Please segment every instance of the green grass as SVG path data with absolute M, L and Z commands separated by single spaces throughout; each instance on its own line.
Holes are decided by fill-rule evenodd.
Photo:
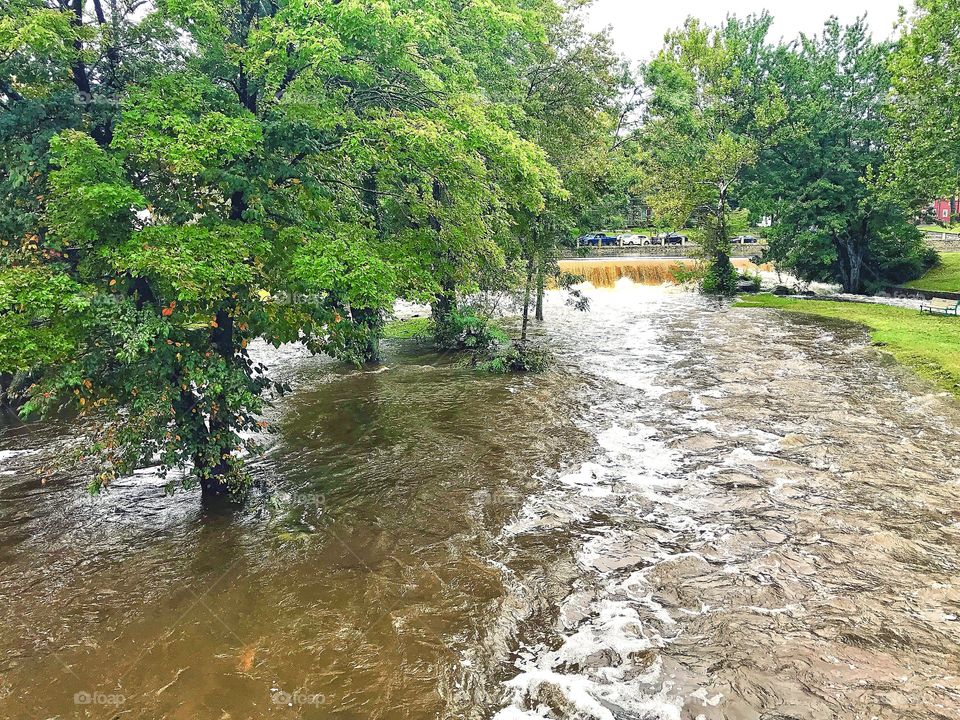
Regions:
M 388 322 L 384 328 L 383 337 L 387 339 L 399 340 L 403 340 L 428 337 L 432 330 L 431 326 L 432 320 L 426 316 L 421 318 L 411 318 L 403 320 L 396 320 Z
M 918 226 L 918 229 L 924 232 L 935 232 L 960 233 L 960 224 L 956 224 L 947 226 L 933 225 L 924 225 Z
M 933 291 L 960 292 L 960 252 L 953 253 L 941 253 L 941 263 L 926 273 L 923 277 L 905 284 L 906 287 L 922 290 Z
M 767 294 L 743 296 L 736 305 L 740 307 L 759 307 L 854 322 L 866 326 L 870 331 L 874 344 L 881 346 L 903 364 L 912 368 L 917 374 L 960 398 L 960 317 L 922 315 L 916 310 L 876 304 L 821 301 L 785 298 Z

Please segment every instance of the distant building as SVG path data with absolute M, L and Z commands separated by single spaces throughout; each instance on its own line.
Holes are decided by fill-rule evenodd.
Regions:
M 934 201 L 931 206 L 931 211 L 935 219 L 939 222 L 946 224 L 950 223 L 954 215 L 960 214 L 960 198 L 942 198 Z

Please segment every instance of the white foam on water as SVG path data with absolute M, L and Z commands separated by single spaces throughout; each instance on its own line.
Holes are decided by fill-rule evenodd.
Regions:
M 26 449 L 24 450 L 0 450 L 0 462 L 22 456 L 34 454 L 38 452 L 38 450 Z
M 666 444 L 677 433 L 691 430 L 721 432 L 715 423 L 703 418 L 707 403 L 699 403 L 700 412 L 687 413 L 656 402 L 657 397 L 680 389 L 668 369 L 686 360 L 690 351 L 666 347 L 660 339 L 663 319 L 686 317 L 684 297 L 668 297 L 663 290 L 625 282 L 615 290 L 589 291 L 592 304 L 588 323 L 570 314 L 571 342 L 600 346 L 614 344 L 615 350 L 586 358 L 574 352 L 576 362 L 597 381 L 598 399 L 585 408 L 576 424 L 595 438 L 596 452 L 573 470 L 542 480 L 543 488 L 528 498 L 520 512 L 502 531 L 500 540 L 506 544 L 518 534 L 548 532 L 565 524 L 581 535 L 572 551 L 586 585 L 569 595 L 573 606 L 552 645 L 521 646 L 516 652 L 517 675 L 503 684 L 510 701 L 493 718 L 503 720 L 555 717 L 558 704 L 564 708 L 562 717 L 583 720 L 616 720 L 625 716 L 659 720 L 680 720 L 685 697 L 664 674 L 659 651 L 680 631 L 676 618 L 658 601 L 646 576 L 656 566 L 690 557 L 706 562 L 697 552 L 669 552 L 670 543 L 681 533 L 712 539 L 715 532 L 694 520 L 701 503 L 689 493 L 676 493 L 677 488 L 692 481 L 681 470 L 682 453 Z M 656 531 L 651 535 L 631 532 L 629 524 L 641 519 Z M 721 397 L 720 393 L 707 389 L 702 397 Z M 553 308 L 560 315 L 570 310 Z

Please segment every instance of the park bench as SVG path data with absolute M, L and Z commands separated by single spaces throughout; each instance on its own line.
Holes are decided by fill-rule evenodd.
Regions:
M 960 308 L 960 301 L 956 300 L 943 299 L 939 298 L 934 298 L 921 304 L 921 313 L 927 312 L 931 314 L 936 313 L 946 315 L 952 315 L 957 316 Z

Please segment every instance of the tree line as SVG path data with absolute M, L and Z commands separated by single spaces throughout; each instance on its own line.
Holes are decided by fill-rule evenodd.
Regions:
M 769 15 L 730 20 L 716 28 L 689 20 L 652 60 L 634 69 L 615 51 L 608 35 L 584 30 L 581 1 L 523 0 L 3 0 L 0 41 L 0 394 L 17 394 L 25 417 L 67 408 L 98 418 L 86 455 L 97 489 L 143 465 L 187 469 L 183 483 L 199 484 L 208 499 L 243 489 L 248 481 L 240 457 L 260 431 L 264 402 L 289 390 L 249 353 L 251 342 L 292 343 L 357 364 L 378 362 L 384 323 L 398 297 L 430 304 L 437 346 L 495 351 L 488 322 L 470 298 L 508 293 L 523 307 L 520 337 L 499 356 L 500 368 L 528 370 L 538 362 L 526 339 L 530 316 L 540 319 L 547 282 L 569 283 L 556 268 L 557 253 L 578 231 L 623 225 L 631 197 L 641 197 L 663 222 L 703 226 L 709 266 L 704 290 L 732 292 L 728 237 L 746 218 L 773 217 L 770 260 L 806 279 L 839 279 L 851 291 L 916 273 L 932 261 L 909 220 L 930 194 L 956 188 L 960 156 L 957 150 L 957 2 L 921 0 L 898 42 L 873 42 L 863 21 L 846 28 L 831 20 L 820 35 L 791 43 L 768 43 Z M 940 88 L 935 113 L 928 105 L 930 88 Z
M 240 452 L 259 431 L 264 400 L 288 390 L 249 354 L 250 342 L 301 343 L 311 350 L 360 364 L 377 361 L 384 322 L 398 297 L 432 304 L 438 345 L 472 347 L 489 335 L 484 319 L 460 300 L 477 292 L 518 291 L 541 298 L 556 243 L 573 232 L 581 215 L 602 202 L 631 74 L 604 34 L 587 34 L 575 6 L 544 0 L 6 0 L 0 26 L 0 377 L 6 390 L 22 379 L 22 415 L 70 407 L 99 418 L 87 459 L 95 470 L 94 490 L 144 464 L 190 469 L 185 481 L 212 498 L 245 486 Z
M 638 160 L 642 186 L 655 210 L 675 223 L 691 219 L 705 229 L 704 249 L 709 261 L 703 289 L 729 295 L 735 292 L 736 274 L 730 263 L 728 238 L 750 221 L 770 219 L 770 243 L 763 259 L 801 279 L 839 283 L 846 292 L 863 293 L 917 277 L 937 261 L 936 253 L 926 247 L 915 224 L 933 198 L 956 195 L 960 186 L 960 49 L 960 4 L 955 0 L 919 0 L 913 13 L 900 19 L 899 40 L 873 40 L 864 17 L 846 27 L 830 18 L 819 33 L 789 42 L 769 43 L 770 14 L 730 19 L 719 27 L 707 27 L 695 19 L 667 37 L 664 49 L 644 68 L 643 79 L 649 93 Z

